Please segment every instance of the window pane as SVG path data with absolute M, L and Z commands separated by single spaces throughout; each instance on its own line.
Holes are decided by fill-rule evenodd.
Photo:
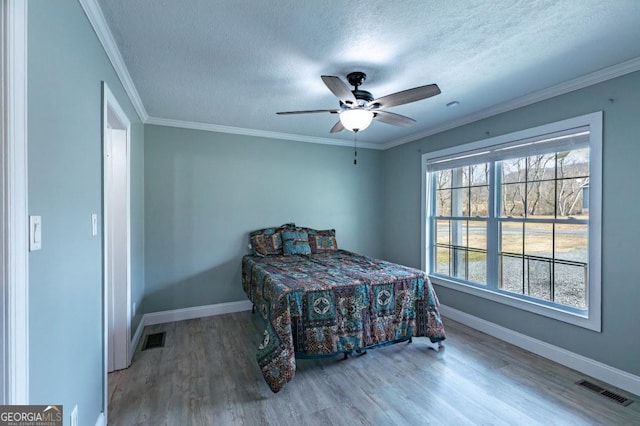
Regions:
M 488 212 L 489 190 L 488 186 L 481 186 L 477 187 L 472 187 L 470 193 L 471 191 L 470 208 L 471 209 L 470 216 L 480 216 L 484 217 L 488 216 Z
M 437 240 L 437 244 L 441 244 L 450 245 L 450 225 L 449 220 L 436 220 L 436 229 L 435 231 Z
M 549 154 L 539 155 L 527 157 L 526 161 L 527 169 L 527 181 L 531 182 L 555 178 L 555 153 L 551 153 Z
M 461 177 L 462 179 L 460 185 L 461 186 L 465 187 L 469 187 L 471 183 L 471 167 L 467 166 L 459 168 L 461 169 Z
M 462 189 L 461 188 L 462 198 L 462 215 L 465 216 L 469 216 L 470 212 L 470 202 L 469 193 L 470 188 L 466 187 Z
M 542 257 L 552 261 L 553 257 L 553 224 L 541 223 L 525 223 L 525 255 L 535 257 Z
M 554 218 L 555 210 L 555 181 L 540 181 L 538 182 L 534 182 L 527 185 L 528 194 L 527 195 L 527 217 L 544 218 Z
M 580 309 L 587 309 L 586 291 L 587 285 L 587 269 L 586 265 L 582 266 L 573 264 L 556 263 L 554 272 L 555 278 L 555 290 L 554 294 L 556 302 L 565 305 Z
M 522 217 L 524 214 L 524 205 L 526 186 L 527 185 L 518 183 L 516 184 L 502 184 L 502 194 L 501 199 L 502 211 L 501 215 L 504 217 Z
M 451 216 L 451 189 L 443 189 L 441 190 L 436 190 L 436 216 Z
M 525 182 L 526 180 L 525 168 L 526 160 L 525 158 L 521 158 L 517 159 L 507 160 L 501 162 L 502 174 L 501 181 L 504 183 L 508 183 Z
M 467 280 L 467 269 L 468 263 L 467 252 L 464 247 L 457 246 L 452 249 L 452 256 L 453 276 L 459 278 Z
M 556 225 L 555 252 L 556 259 L 566 261 L 581 262 L 586 264 L 588 261 L 588 225 L 584 225 L 564 224 L 560 223 Z
M 471 186 L 484 185 L 488 185 L 489 181 L 489 163 L 479 164 L 470 166 L 471 182 Z
M 438 189 L 442 189 L 451 188 L 451 173 L 452 173 L 451 169 L 447 169 L 449 170 L 444 170 L 436 172 L 435 171 L 436 188 Z
M 588 258 L 588 225 L 557 224 L 555 244 L 556 258 L 554 275 L 555 279 L 555 302 L 581 309 L 587 309 L 587 276 L 588 270 L 587 266 Z
M 524 294 L 544 300 L 551 301 L 553 278 L 552 272 L 553 264 L 553 243 L 554 239 L 553 230 L 554 225 L 545 223 L 525 223 L 524 227 L 525 233 L 525 279 Z
M 499 256 L 500 264 L 500 281 L 498 287 L 504 290 L 521 294 L 523 293 L 524 270 L 522 253 L 523 253 L 524 236 L 523 232 L 524 224 L 515 222 L 502 222 L 500 225 L 500 252 Z
M 523 293 L 523 258 L 518 255 L 500 254 L 500 277 L 499 288 L 503 290 L 521 294 Z
M 558 178 L 567 178 L 572 177 L 576 178 L 581 177 L 583 178 L 589 176 L 589 148 L 584 148 L 586 149 L 575 150 L 558 153 L 557 166 L 557 170 Z
M 437 273 L 445 275 L 450 275 L 450 248 L 439 245 L 435 247 L 435 269 Z
M 566 217 L 570 216 L 588 219 L 588 205 L 585 205 L 584 200 L 584 193 L 588 191 L 588 179 L 578 178 L 571 178 L 567 179 L 559 179 L 557 182 L 557 217 Z
M 463 232 L 462 245 L 467 248 L 466 260 L 467 262 L 466 269 L 468 272 L 468 280 L 478 283 L 486 284 L 486 268 L 487 256 L 486 252 L 487 230 L 486 222 L 480 221 L 470 221 L 463 224 Z
M 551 301 L 552 271 L 553 262 L 551 258 L 546 258 L 544 257 L 538 258 L 531 256 L 525 256 L 525 266 L 524 294 L 543 300 Z
M 467 232 L 467 220 L 451 220 L 451 245 L 453 248 L 451 252 L 452 259 L 451 260 L 452 267 L 451 272 L 452 276 L 466 279 L 466 262 L 467 262 L 465 241 Z
M 502 222 L 500 225 L 500 253 L 523 254 L 523 224 L 518 222 Z

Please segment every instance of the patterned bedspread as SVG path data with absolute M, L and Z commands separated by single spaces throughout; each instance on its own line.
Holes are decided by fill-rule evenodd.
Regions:
M 436 342 L 445 339 L 444 329 L 438 310 L 439 304 L 436 294 L 423 271 L 341 250 L 326 253 L 261 257 L 248 255 L 243 258 L 242 267 L 243 288 L 266 322 L 263 341 L 258 350 L 257 359 L 265 379 L 273 392 L 277 392 L 294 377 L 296 366 L 295 355 L 324 355 L 349 352 L 408 338 L 412 336 L 425 336 Z

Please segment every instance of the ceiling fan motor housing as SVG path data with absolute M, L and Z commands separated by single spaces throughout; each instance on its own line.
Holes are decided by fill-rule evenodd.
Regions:
M 354 90 L 351 91 L 355 97 L 359 101 L 365 101 L 363 102 L 357 102 L 362 106 L 367 103 L 373 101 L 374 97 L 370 92 L 363 90 L 359 90 L 358 87 L 362 85 L 366 79 L 366 73 L 357 71 L 356 72 L 352 72 L 347 75 L 347 79 L 350 85 L 354 86 Z

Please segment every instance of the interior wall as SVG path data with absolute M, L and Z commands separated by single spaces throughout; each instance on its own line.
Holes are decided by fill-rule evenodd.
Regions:
M 420 202 L 422 153 L 441 149 L 541 125 L 597 111 L 604 111 L 603 156 L 602 302 L 602 332 L 598 333 L 440 286 L 436 287 L 441 303 L 499 325 L 633 374 L 640 375 L 640 339 L 636 338 L 640 315 L 637 303 L 640 298 L 640 288 L 637 284 L 637 247 L 640 236 L 637 214 L 640 208 L 636 187 L 640 179 L 640 168 L 636 167 L 640 154 L 640 72 L 636 72 L 522 108 L 476 122 L 385 151 L 383 155 L 384 244 L 384 259 L 417 267 L 421 266 L 421 211 Z
M 144 312 L 153 312 L 227 302 L 247 300 L 241 286 L 241 257 L 248 252 L 249 231 L 290 222 L 319 229 L 336 228 L 338 247 L 377 257 L 381 256 L 381 152 L 362 148 L 358 153 L 358 166 L 353 165 L 353 148 L 331 146 L 151 125 L 145 125 L 145 238 L 146 284 Z
M 29 214 L 42 216 L 42 250 L 29 253 L 29 348 L 30 404 L 64 404 L 65 425 L 74 406 L 78 405 L 79 425 L 95 425 L 103 404 L 103 312 L 102 235 L 91 236 L 91 213 L 97 213 L 102 227 L 102 106 L 101 81 L 106 81 L 131 122 L 132 214 L 132 292 L 139 295 L 143 292 L 142 259 L 143 231 L 142 162 L 144 129 L 78 1 L 58 0 L 30 0 L 28 6 L 28 187 Z

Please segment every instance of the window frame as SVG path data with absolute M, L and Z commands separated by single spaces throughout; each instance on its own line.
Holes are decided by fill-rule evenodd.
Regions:
M 602 287 L 601 264 L 602 208 L 602 111 L 591 113 L 515 132 L 459 145 L 454 147 L 426 153 L 422 155 L 421 194 L 421 267 L 428 275 L 432 283 L 523 310 L 595 331 L 601 332 L 601 302 Z M 429 261 L 429 252 L 432 246 L 431 235 L 431 203 L 435 201 L 435 196 L 430 193 L 431 184 L 427 166 L 432 159 L 455 156 L 464 156 L 470 153 L 481 152 L 496 145 L 502 145 L 581 127 L 588 127 L 590 156 L 589 163 L 589 176 L 588 281 L 587 290 L 588 306 L 586 313 L 572 308 L 564 309 L 548 305 L 543 301 L 522 295 L 512 294 L 454 279 L 433 275 Z M 487 274 L 487 281 L 496 279 L 497 270 L 491 271 L 497 265 L 488 265 Z M 488 244 L 491 236 L 487 235 L 487 254 L 491 250 L 498 252 L 495 244 Z M 498 231 L 495 229 L 487 229 L 487 233 Z M 474 220 L 472 216 L 466 220 Z

